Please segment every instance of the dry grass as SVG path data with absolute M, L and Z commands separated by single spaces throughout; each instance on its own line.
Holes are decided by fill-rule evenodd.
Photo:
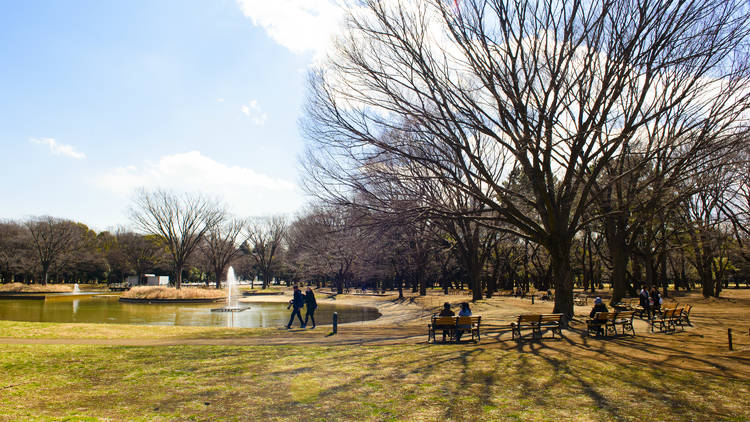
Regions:
M 167 340 L 234 339 L 266 338 L 283 334 L 276 328 L 236 328 L 185 326 L 137 326 L 121 324 L 80 323 L 27 322 L 22 321 L 0 321 L 0 338 L 7 341 L 11 339 L 102 340 L 114 341 L 119 340 Z
M 179 289 L 157 286 L 136 286 L 125 292 L 120 296 L 124 298 L 139 299 L 181 300 L 198 299 L 220 299 L 226 297 L 226 291 L 222 290 L 188 287 L 184 287 Z
M 52 345 L 0 345 L 3 376 L 0 382 L 0 420 L 56 420 L 96 418 L 107 420 L 254 420 L 459 421 L 522 421 L 705 420 L 742 421 L 750 417 L 747 403 L 740 398 L 750 394 L 748 380 L 683 369 L 675 370 L 640 364 L 615 362 L 596 358 L 578 358 L 477 347 L 417 345 L 385 346 L 203 346 L 131 347 Z
M 49 293 L 70 292 L 74 289 L 72 285 L 58 284 L 49 284 L 45 285 L 35 284 L 11 283 L 9 284 L 4 284 L 0 285 L 0 292 L 17 293 Z

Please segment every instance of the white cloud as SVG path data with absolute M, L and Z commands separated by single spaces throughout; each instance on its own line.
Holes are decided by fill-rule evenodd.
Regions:
M 331 43 L 331 36 L 339 29 L 342 16 L 342 9 L 334 0 L 237 0 L 244 15 L 252 20 L 254 25 L 262 27 L 275 42 L 297 54 L 308 52 L 313 52 L 318 59 L 323 55 Z
M 34 143 L 48 146 L 52 154 L 65 156 L 77 159 L 85 159 L 85 154 L 75 150 L 74 146 L 58 143 L 54 138 L 31 138 L 30 141 Z
M 214 160 L 196 151 L 164 156 L 157 162 L 147 162 L 136 166 L 130 165 L 117 168 L 96 178 L 95 184 L 125 199 L 129 197 L 137 188 L 144 187 L 148 189 L 161 188 L 171 189 L 177 192 L 199 192 L 211 197 L 217 197 L 226 203 L 230 211 L 237 215 L 246 216 L 294 212 L 302 205 L 303 199 L 299 188 L 292 182 L 262 174 L 248 168 L 228 165 Z
M 266 121 L 268 117 L 267 114 L 262 111 L 256 100 L 251 100 L 249 105 L 241 105 L 241 112 L 247 116 L 257 125 L 263 125 Z
M 216 101 L 220 103 L 223 103 L 225 101 L 224 98 L 217 98 Z

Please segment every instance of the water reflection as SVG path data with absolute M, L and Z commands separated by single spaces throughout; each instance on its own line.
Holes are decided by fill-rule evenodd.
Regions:
M 145 325 L 210 326 L 229 327 L 282 327 L 288 322 L 290 311 L 286 309 L 286 303 L 244 303 L 243 306 L 251 306 L 248 310 L 241 312 L 210 312 L 211 308 L 215 308 L 217 304 L 148 304 L 122 303 L 118 301 L 118 296 L 108 295 L 82 296 L 61 296 L 49 296 L 46 300 L 0 300 L 0 319 L 5 320 L 43 322 L 115 323 Z M 315 314 L 317 324 L 332 324 L 332 312 L 338 312 L 340 323 L 371 320 L 380 317 L 379 312 L 374 308 L 344 305 L 320 304 Z

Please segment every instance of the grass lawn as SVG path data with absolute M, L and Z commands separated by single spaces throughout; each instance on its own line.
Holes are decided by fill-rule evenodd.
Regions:
M 526 420 L 748 420 L 750 414 L 745 398 L 750 396 L 749 381 L 686 370 L 663 370 L 646 365 L 604 362 L 599 359 L 555 357 L 477 345 L 322 346 L 204 346 L 134 347 L 75 345 L 0 345 L 2 380 L 0 384 L 0 420 L 86 420 L 91 419 L 138 420 Z
M 65 323 L 12 321 L 0 320 L 0 338 L 33 339 L 138 339 L 174 340 L 185 339 L 225 339 L 255 337 L 265 337 L 279 334 L 279 330 L 275 328 L 228 328 L 185 326 L 139 326 L 120 324 L 99 324 Z
M 750 314 L 750 290 L 728 291 L 723 299 L 681 296 L 678 301 L 695 304 L 693 327 L 673 334 L 651 333 L 640 320 L 637 336 L 603 340 L 586 337 L 583 323 L 565 331 L 565 339 L 515 343 L 501 325 L 523 311 L 551 306 L 513 298 L 496 298 L 475 306 L 490 322 L 479 344 L 446 345 L 424 344 L 426 319 L 410 313 L 412 321 L 396 323 L 385 315 L 386 324 L 343 325 L 337 336 L 326 337 L 327 326 L 318 330 L 246 329 L 211 327 L 176 327 L 105 324 L 70 324 L 0 321 L 0 420 L 279 420 L 530 421 L 750 421 L 750 327 L 746 316 Z M 388 300 L 382 310 L 398 316 L 417 305 Z M 727 328 L 734 329 L 735 351 L 727 349 Z

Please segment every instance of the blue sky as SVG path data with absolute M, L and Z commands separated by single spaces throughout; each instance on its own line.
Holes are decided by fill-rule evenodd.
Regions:
M 305 96 L 307 72 L 314 60 L 322 55 L 341 11 L 326 0 L 76 1 L 1 1 L 0 25 L 0 176 L 1 218 L 19 219 L 40 214 L 76 219 L 100 230 L 128 223 L 127 211 L 134 189 L 162 187 L 181 191 L 200 192 L 222 199 L 233 213 L 243 216 L 296 212 L 306 200 L 298 186 L 298 157 L 304 145 L 297 126 Z

